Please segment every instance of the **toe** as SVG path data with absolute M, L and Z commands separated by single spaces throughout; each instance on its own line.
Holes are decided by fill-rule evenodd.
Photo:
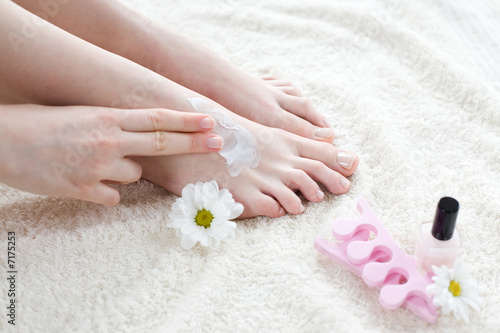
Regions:
M 288 180 L 286 184 L 290 189 L 295 190 L 299 190 L 307 200 L 314 202 L 319 202 L 324 198 L 324 194 L 319 187 L 315 181 L 305 172 L 301 170 L 296 170 L 290 174 Z
M 301 159 L 299 168 L 302 170 L 315 180 L 323 184 L 331 193 L 338 194 L 342 194 L 348 191 L 350 187 L 350 184 L 349 180 L 339 173 L 329 168 L 324 164 L 318 161 L 311 160 L 305 159 Z
M 281 86 L 276 88 L 289 95 L 300 97 L 302 96 L 299 89 L 294 86 Z
M 352 175 L 357 168 L 359 162 L 359 158 L 357 154 L 339 149 L 331 144 L 312 141 L 299 138 L 297 146 L 300 156 L 310 159 L 322 162 L 324 164 L 329 168 L 338 172 L 345 176 Z
M 279 217 L 284 215 L 285 211 L 277 201 L 273 198 L 257 190 L 249 193 L 246 192 L 244 197 L 239 200 L 235 197 L 235 201 L 242 203 L 244 207 L 244 211 L 237 219 L 242 219 L 254 217 L 258 216 Z
M 317 141 L 320 141 L 332 143 L 334 139 L 334 133 L 331 128 L 327 128 L 319 127 L 315 126 L 308 121 L 301 118 L 290 113 L 284 111 L 279 114 L 270 125 L 284 130 L 297 135 L 303 137 Z
M 275 183 L 273 184 L 269 183 L 267 188 L 264 191 L 275 198 L 288 213 L 296 215 L 303 213 L 305 209 L 299 197 L 292 190 L 281 183 Z
M 265 81 L 274 81 L 279 79 L 277 77 L 273 75 L 268 74 L 266 75 L 259 76 L 261 77 L 259 78 Z
M 285 95 L 283 99 L 282 97 L 279 102 L 280 105 L 284 110 L 289 112 L 308 121 L 314 125 L 322 127 L 328 127 L 325 117 L 320 113 L 316 111 L 309 99 L 297 96 Z

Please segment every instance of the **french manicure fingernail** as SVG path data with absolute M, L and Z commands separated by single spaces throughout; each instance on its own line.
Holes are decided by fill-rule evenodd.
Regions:
M 301 214 L 305 211 L 305 207 L 302 205 L 300 205 L 299 210 L 299 214 Z
M 319 138 L 329 138 L 333 136 L 333 129 L 329 128 L 316 128 L 314 131 L 314 136 L 318 137 Z
M 324 194 L 319 188 L 316 193 L 317 198 L 320 200 L 322 200 L 324 198 Z
M 207 139 L 206 144 L 208 148 L 213 149 L 221 149 L 223 145 L 223 139 L 220 137 L 214 136 L 216 137 L 211 137 Z
M 348 188 L 350 184 L 350 181 L 347 179 L 343 177 L 341 179 L 340 177 L 339 183 L 344 189 Z
M 199 124 L 201 129 L 210 129 L 214 128 L 215 124 L 215 122 L 213 118 L 211 118 L 207 117 L 202 119 Z
M 354 153 L 343 151 L 339 151 L 337 155 L 337 163 L 345 169 L 349 171 L 352 167 L 354 162 L 357 155 Z

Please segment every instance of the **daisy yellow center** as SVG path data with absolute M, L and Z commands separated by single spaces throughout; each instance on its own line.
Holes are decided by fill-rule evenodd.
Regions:
M 196 224 L 205 228 L 209 228 L 211 224 L 211 223 L 214 218 L 211 212 L 204 209 L 202 210 L 198 211 L 196 216 L 195 219 Z
M 461 287 L 459 283 L 457 281 L 453 280 L 450 283 L 449 287 L 449 291 L 451 292 L 453 296 L 460 296 L 461 292 Z

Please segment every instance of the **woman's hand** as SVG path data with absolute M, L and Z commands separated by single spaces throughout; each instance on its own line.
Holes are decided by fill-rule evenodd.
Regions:
M 203 114 L 181 112 L 164 109 L 117 109 L 83 106 L 55 107 L 22 104 L 24 105 L 0 105 L 0 182 L 19 189 L 38 194 L 69 197 L 110 206 L 116 205 L 120 199 L 119 192 L 105 183 L 131 183 L 140 179 L 142 172 L 141 166 L 127 157 L 132 156 L 149 156 L 193 153 L 216 152 L 222 148 L 222 138 L 209 131 L 215 126 L 213 118 Z

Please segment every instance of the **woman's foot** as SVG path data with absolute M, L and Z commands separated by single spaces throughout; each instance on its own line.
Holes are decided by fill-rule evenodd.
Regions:
M 316 141 L 301 137 L 280 129 L 266 127 L 238 116 L 232 116 L 233 120 L 245 128 L 254 136 L 261 153 L 260 164 L 255 168 L 250 169 L 233 178 L 229 176 L 225 159 L 218 154 L 197 154 L 157 157 L 144 157 L 136 158 L 143 168 L 143 177 L 179 196 L 184 186 L 190 183 L 215 179 L 221 188 L 227 188 L 233 195 L 236 201 L 240 202 L 246 207 L 240 219 L 262 215 L 273 217 L 281 216 L 286 212 L 293 214 L 301 214 L 304 210 L 301 200 L 296 192 L 300 191 L 306 200 L 317 202 L 321 201 L 324 195 L 316 181 L 322 184 L 333 194 L 343 194 L 350 188 L 350 182 L 344 177 L 350 175 L 356 170 L 359 160 L 356 154 L 341 151 L 328 143 Z M 214 106 L 220 110 L 225 110 L 219 106 Z
M 324 116 L 313 107 L 309 99 L 303 97 L 299 89 L 288 80 L 282 80 L 270 75 L 254 77 L 241 72 L 234 77 L 234 84 L 227 86 L 222 85 L 216 90 L 211 90 L 206 96 L 236 113 L 246 118 L 264 125 L 285 130 L 303 137 L 319 141 L 323 141 L 332 143 L 334 139 L 334 133 Z M 241 70 L 234 69 L 235 73 Z

